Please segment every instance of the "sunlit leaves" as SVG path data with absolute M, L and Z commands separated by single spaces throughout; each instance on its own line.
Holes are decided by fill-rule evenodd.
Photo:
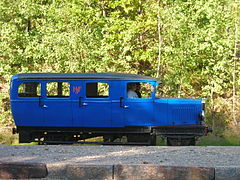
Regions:
M 2 0 L 0 4 L 0 62 L 1 60 L 0 71 L 2 75 L 9 75 L 24 72 L 123 72 L 136 73 L 155 76 L 158 56 L 158 22 L 160 22 L 162 43 L 161 52 L 161 79 L 165 83 L 164 92 L 169 96 L 196 97 L 210 97 L 213 92 L 221 96 L 231 88 L 232 61 L 234 41 L 234 23 L 238 16 L 233 14 L 233 8 L 240 4 L 235 1 L 217 0 L 195 1 L 177 1 L 165 0 L 161 1 L 125 0 L 73 0 L 19 0 L 15 1 L 9 0 Z

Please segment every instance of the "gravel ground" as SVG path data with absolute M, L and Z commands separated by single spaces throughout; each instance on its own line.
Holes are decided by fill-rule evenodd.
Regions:
M 46 163 L 50 165 L 59 164 L 96 164 L 94 165 L 102 164 L 106 165 L 121 164 L 155 164 L 162 165 L 185 166 L 219 167 L 225 166 L 236 166 L 240 167 L 240 147 L 232 146 L 209 146 L 205 147 L 201 146 L 177 147 L 159 146 L 93 146 L 82 146 L 60 145 L 10 145 L 0 145 L 0 162 L 29 162 Z

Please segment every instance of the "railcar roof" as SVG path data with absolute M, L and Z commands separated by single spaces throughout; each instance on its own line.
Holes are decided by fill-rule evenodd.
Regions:
M 16 78 L 21 79 L 107 79 L 126 80 L 151 80 L 156 81 L 156 78 L 155 78 L 148 76 L 138 75 L 134 74 L 122 73 L 25 73 L 23 74 L 18 74 L 17 73 Z

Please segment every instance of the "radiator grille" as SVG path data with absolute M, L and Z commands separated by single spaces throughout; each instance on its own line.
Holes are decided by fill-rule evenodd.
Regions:
M 198 121 L 197 108 L 192 106 L 184 106 L 182 107 L 176 107 L 172 108 L 172 120 L 174 124 L 194 124 Z

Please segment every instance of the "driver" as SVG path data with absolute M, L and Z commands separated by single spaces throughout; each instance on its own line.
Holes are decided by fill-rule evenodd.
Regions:
M 127 93 L 127 97 L 130 98 L 139 98 L 138 94 L 136 92 L 137 88 L 137 84 L 135 83 L 128 83 L 127 88 L 128 89 Z

